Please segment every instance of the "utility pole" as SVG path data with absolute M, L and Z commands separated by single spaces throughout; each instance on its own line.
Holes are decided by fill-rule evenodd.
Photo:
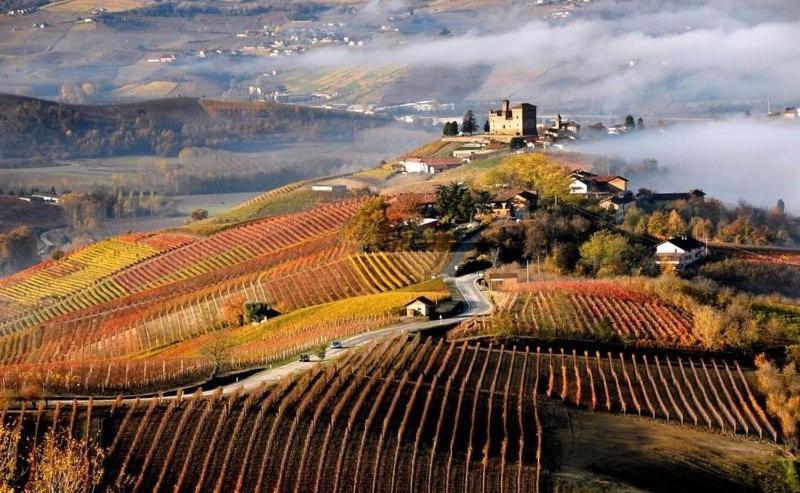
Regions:
M 526 282 L 529 283 L 530 281 L 529 263 L 529 259 L 526 259 Z
M 541 278 L 540 259 L 540 254 L 537 254 L 537 275 Z

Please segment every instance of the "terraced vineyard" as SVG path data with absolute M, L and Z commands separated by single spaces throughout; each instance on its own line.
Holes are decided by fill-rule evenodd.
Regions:
M 290 250 L 299 248 L 301 253 L 305 244 L 323 236 L 336 234 L 346 219 L 358 209 L 360 201 L 352 200 L 323 206 L 304 213 L 253 221 L 189 243 L 191 237 L 183 235 L 188 241 L 169 251 L 161 252 L 142 238 L 132 243 L 121 239 L 112 239 L 88 248 L 86 255 L 91 254 L 91 268 L 80 262 L 75 264 L 63 261 L 40 265 L 11 278 L 0 288 L 0 297 L 9 290 L 40 304 L 20 315 L 0 324 L 0 332 L 7 334 L 30 328 L 52 319 L 115 300 L 123 296 L 177 283 L 183 285 L 194 279 L 220 274 L 223 279 L 231 278 L 229 270 L 244 266 L 253 267 L 253 262 L 271 255 L 291 255 Z M 66 296 L 53 303 L 41 304 L 49 299 L 44 297 L 62 285 L 69 286 L 62 290 Z M 59 269 L 80 269 L 49 282 Z M 145 252 L 132 253 L 124 248 L 134 244 Z M 67 259 L 82 258 L 80 250 Z
M 128 292 L 127 288 L 116 282 L 110 282 L 94 286 L 110 274 L 169 250 L 190 244 L 194 239 L 187 236 L 149 234 L 147 235 L 130 235 L 108 239 L 72 252 L 60 260 L 48 261 L 4 279 L 0 285 L 0 296 L 16 302 L 29 305 L 56 300 L 96 287 L 95 294 L 104 299 L 112 299 Z
M 609 330 L 617 336 L 643 343 L 677 346 L 692 346 L 698 342 L 692 331 L 693 323 L 691 315 L 676 307 L 664 303 L 655 298 L 603 281 L 569 281 L 559 282 L 550 281 L 523 285 L 512 289 L 503 297 L 493 318 L 486 320 L 471 320 L 452 332 L 452 338 L 493 333 L 502 328 L 521 335 L 552 337 L 559 334 L 585 334 L 592 337 Z
M 172 297 L 160 289 L 142 296 L 130 296 L 123 299 L 129 302 L 121 308 L 109 306 L 105 312 L 92 310 L 74 316 L 62 317 L 33 330 L 22 331 L 0 339 L 0 349 L 5 363 L 94 360 L 135 354 L 207 334 L 219 323 L 218 315 L 227 300 L 235 299 L 268 302 L 282 313 L 352 297 L 389 291 L 425 281 L 440 270 L 445 258 L 443 254 L 424 252 L 406 252 L 366 254 L 342 257 L 342 250 L 336 249 L 281 263 L 262 273 L 255 273 Z M 329 255 L 340 259 L 324 263 L 324 258 Z

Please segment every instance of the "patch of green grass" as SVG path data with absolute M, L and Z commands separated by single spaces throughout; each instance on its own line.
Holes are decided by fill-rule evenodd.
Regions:
M 446 291 L 447 287 L 441 278 L 436 278 L 430 279 L 417 284 L 400 289 L 399 289 L 394 292 L 427 292 Z
M 786 323 L 795 326 L 800 326 L 800 306 L 773 303 L 759 302 L 754 302 L 751 306 L 752 310 L 757 314 L 765 318 L 779 318 Z

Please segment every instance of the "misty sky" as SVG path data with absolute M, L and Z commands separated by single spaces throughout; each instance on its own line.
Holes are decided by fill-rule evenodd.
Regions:
M 627 160 L 654 158 L 666 172 L 645 181 L 633 180 L 630 186 L 634 189 L 645 187 L 664 192 L 687 191 L 691 188 L 699 188 L 731 205 L 741 199 L 752 204 L 768 207 L 774 206 L 779 198 L 784 199 L 787 209 L 795 214 L 800 213 L 800 156 L 798 149 L 800 138 L 800 123 L 794 122 L 739 119 L 717 122 L 687 123 L 672 126 L 663 131 L 654 130 L 579 146 L 580 150 L 595 154 L 620 157 Z

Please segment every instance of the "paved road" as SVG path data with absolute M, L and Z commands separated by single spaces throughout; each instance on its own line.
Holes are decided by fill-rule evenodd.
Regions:
M 325 360 L 337 358 L 352 348 L 360 346 L 376 339 L 398 335 L 405 332 L 412 332 L 450 325 L 478 315 L 488 314 L 491 310 L 491 304 L 476 284 L 483 273 L 478 272 L 456 278 L 445 278 L 454 282 L 468 308 L 458 316 L 445 319 L 421 322 L 400 323 L 375 331 L 357 335 L 341 341 L 344 347 L 340 349 L 330 349 L 326 352 Z M 222 387 L 224 394 L 233 392 L 237 388 L 248 390 L 256 388 L 265 382 L 275 382 L 288 375 L 309 369 L 320 362 L 313 360 L 309 362 L 295 361 L 251 375 L 243 380 Z M 203 393 L 210 394 L 218 390 L 214 389 Z
M 477 281 L 482 276 L 480 272 L 470 274 L 456 278 L 444 278 L 453 281 L 468 308 L 457 316 L 439 320 L 399 323 L 374 331 L 354 336 L 340 341 L 344 347 L 340 349 L 327 349 L 325 357 L 326 361 L 340 357 L 352 348 L 358 347 L 376 339 L 451 325 L 473 317 L 489 313 L 492 308 L 491 304 L 478 286 Z M 293 361 L 277 367 L 264 370 L 249 376 L 239 381 L 221 387 L 224 394 L 232 393 L 237 389 L 250 390 L 254 389 L 265 383 L 272 383 L 292 374 L 307 370 L 321 362 L 312 358 L 312 362 Z M 101 399 L 93 401 L 95 405 L 113 405 L 115 399 Z M 52 404 L 60 402 L 64 405 L 70 404 L 73 400 L 48 400 Z M 218 388 L 204 391 L 204 395 L 208 395 L 218 392 Z M 142 401 L 152 400 L 157 397 L 142 397 Z M 164 399 L 174 398 L 174 396 L 165 396 Z M 88 400 L 88 398 L 78 398 L 78 400 Z

